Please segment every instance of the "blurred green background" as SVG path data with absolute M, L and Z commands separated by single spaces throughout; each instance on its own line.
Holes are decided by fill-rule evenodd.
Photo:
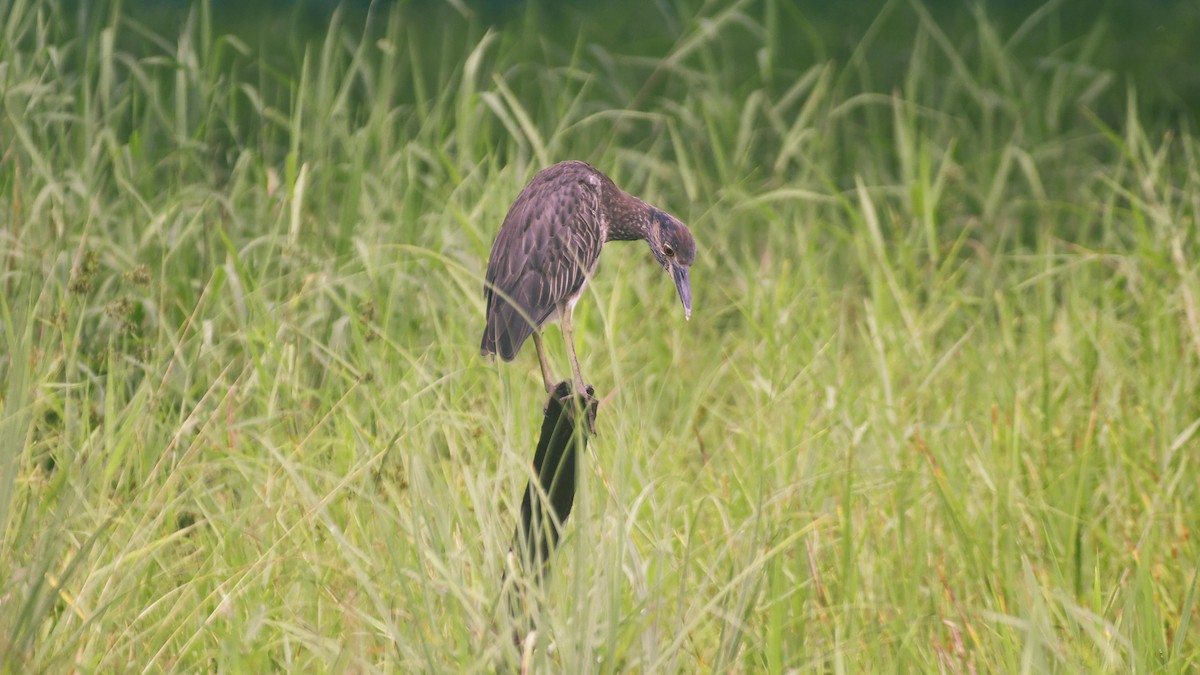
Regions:
M 588 2 L 581 0 L 530 2 L 519 0 L 425 0 L 388 2 L 309 0 L 250 3 L 216 0 L 211 3 L 215 31 L 237 35 L 269 57 L 286 45 L 293 53 L 324 34 L 333 11 L 342 11 L 346 24 L 368 35 L 382 33 L 385 17 L 397 9 L 407 20 L 422 26 L 419 49 L 431 56 L 462 40 L 477 39 L 483 29 L 513 32 L 532 44 L 568 50 L 579 42 L 621 47 L 621 52 L 654 58 L 666 53 L 690 15 L 721 3 L 687 2 Z M 1091 61 L 1094 66 L 1135 82 L 1144 95 L 1144 104 L 1163 115 L 1186 114 L 1194 123 L 1200 107 L 1200 73 L 1191 65 L 1200 62 L 1200 47 L 1194 37 L 1200 30 L 1200 4 L 1170 0 L 1063 0 L 1053 1 L 953 2 L 941 0 L 921 4 L 952 38 L 968 34 L 982 12 L 1001 35 L 1010 35 L 1033 16 L 1045 14 L 1034 39 L 1024 41 L 1027 55 L 1054 59 L 1054 50 L 1042 51 L 1044 44 L 1071 45 L 1098 28 L 1103 32 Z M 885 92 L 901 82 L 919 19 L 903 3 L 850 0 L 843 2 L 776 2 L 784 27 L 779 37 L 787 47 L 779 50 L 780 66 L 798 68 L 829 59 L 843 64 L 866 45 L 872 68 L 870 84 Z M 155 28 L 169 29 L 185 15 L 190 4 L 184 0 L 134 0 L 126 4 L 133 15 Z M 753 31 L 744 31 L 735 50 L 725 54 L 743 67 L 752 66 L 760 41 Z M 91 21 L 104 13 L 104 3 L 65 3 L 65 11 L 79 12 L 80 21 Z M 761 11 L 764 3 L 738 3 L 750 15 Z

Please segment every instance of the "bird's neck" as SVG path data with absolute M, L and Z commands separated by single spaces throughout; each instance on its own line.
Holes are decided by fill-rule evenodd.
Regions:
M 616 188 L 606 201 L 608 202 L 607 217 L 608 223 L 606 240 L 611 241 L 623 241 L 647 239 L 648 235 L 648 229 L 652 207 L 641 200 L 626 193 Z

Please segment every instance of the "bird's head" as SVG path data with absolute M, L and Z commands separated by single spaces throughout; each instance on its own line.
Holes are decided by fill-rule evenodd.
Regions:
M 685 318 L 690 318 L 691 308 L 691 293 L 689 277 L 689 269 L 694 260 L 696 248 L 694 239 L 687 226 L 666 212 L 655 209 L 651 218 L 648 241 L 653 254 L 662 267 L 671 273 L 685 312 Z

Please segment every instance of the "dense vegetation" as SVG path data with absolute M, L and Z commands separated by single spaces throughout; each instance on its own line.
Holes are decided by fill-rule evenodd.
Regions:
M 305 13 L 226 24 L 211 6 L 140 14 L 116 4 L 67 10 L 54 0 L 0 0 L 0 659 L 5 671 L 488 672 L 517 665 L 501 576 L 520 573 L 506 557 L 545 396 L 532 352 L 504 365 L 479 358 L 483 264 L 508 204 L 537 169 L 563 158 L 585 159 L 690 224 L 699 244 L 691 322 L 642 244 L 614 244 L 575 316 L 583 367 L 604 399 L 556 569 L 534 604 L 540 640 L 526 657 L 538 672 L 863 672 L 1190 672 L 1200 664 L 1196 464 L 1200 438 L 1200 152 L 1181 79 L 1141 80 L 1137 63 L 1116 69 L 1111 46 L 1131 41 L 1117 9 L 1075 15 L 1053 2 L 1022 16 L 894 1 L 848 25 L 780 0 L 646 3 L 633 15 L 612 4 L 511 5 L 487 14 L 457 1 L 337 11 L 310 37 Z M 546 341 L 563 374 L 568 366 L 557 327 Z

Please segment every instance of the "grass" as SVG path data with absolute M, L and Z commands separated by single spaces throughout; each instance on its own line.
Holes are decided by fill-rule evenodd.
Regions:
M 0 1 L 0 233 L 0 335 L 0 660 L 4 671 L 494 672 L 518 667 L 501 581 L 508 551 L 544 402 L 532 353 L 502 365 L 478 358 L 484 261 L 509 203 L 538 168 L 562 158 L 583 158 L 691 225 L 698 242 L 692 321 L 684 323 L 671 285 L 638 244 L 614 244 L 576 315 L 583 369 L 605 398 L 554 573 L 532 603 L 541 630 L 529 662 L 537 672 L 933 672 L 1192 672 L 1199 662 L 1196 450 L 1200 447 L 1200 145 L 1186 120 L 1103 64 L 1112 27 L 1103 16 L 1071 33 L 1056 3 L 1010 25 L 978 9 L 944 17 L 920 2 L 888 2 L 842 54 L 828 26 L 779 1 L 647 5 L 643 16 L 516 8 L 496 27 L 446 6 L 414 5 L 361 17 L 343 10 L 312 40 L 277 25 L 255 38 L 224 27 L 207 3 L 167 26 L 147 26 L 119 6 L 65 13 L 53 0 Z M 563 341 L 549 328 L 551 356 L 566 373 Z

